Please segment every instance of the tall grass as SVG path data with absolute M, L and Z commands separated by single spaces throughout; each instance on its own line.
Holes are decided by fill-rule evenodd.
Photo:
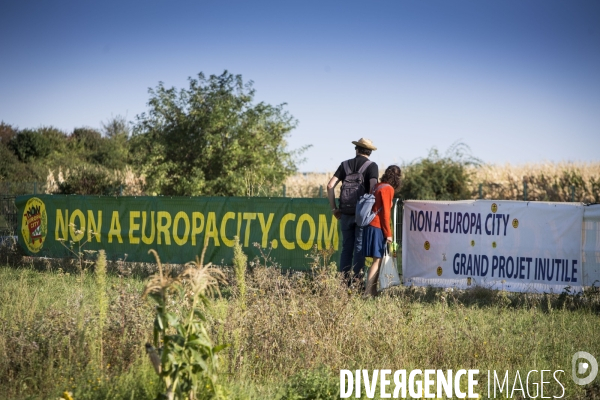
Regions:
M 108 305 L 108 300 L 106 292 L 106 255 L 105 250 L 100 250 L 98 254 L 98 258 L 95 265 L 95 269 L 94 273 L 95 277 L 96 301 L 98 321 L 96 325 L 97 327 L 97 334 L 98 336 L 96 341 L 98 344 L 98 364 L 102 367 L 104 366 L 103 357 L 104 351 L 103 347 L 104 339 L 104 328 L 106 324 Z
M 97 330 L 100 316 L 98 312 L 98 286 L 94 275 L 85 275 L 83 283 L 79 274 L 56 272 L 39 272 L 28 269 L 18 269 L 1 267 L 0 274 L 0 388 L 3 398 L 58 398 L 63 391 L 72 391 L 76 399 L 95 398 L 95 394 L 112 392 L 111 385 L 118 387 L 125 384 L 133 390 L 154 393 L 151 386 L 143 387 L 138 384 L 140 376 L 153 372 L 140 362 L 138 355 L 148 334 L 148 328 L 151 324 L 151 310 L 139 295 L 143 283 L 132 280 L 121 286 L 116 277 L 107 277 L 107 294 L 109 301 L 105 323 L 102 327 L 104 337 L 100 339 Z M 102 362 L 98 361 L 99 340 L 104 344 Z
M 600 327 L 600 294 L 594 291 L 584 298 L 509 293 L 479 289 L 463 292 L 418 288 L 399 288 L 371 301 L 362 298 L 361 291 L 351 290 L 339 283 L 339 279 L 325 269 L 314 275 L 298 274 L 283 276 L 268 268 L 258 268 L 247 281 L 249 294 L 245 313 L 223 300 L 218 318 L 225 323 L 215 327 L 224 341 L 230 340 L 233 329 L 242 327 L 241 335 L 237 339 L 241 348 L 245 349 L 242 356 L 231 353 L 229 362 L 237 366 L 231 373 L 233 380 L 267 382 L 274 379 L 294 380 L 301 371 L 316 371 L 325 365 L 325 371 L 334 381 L 340 369 L 461 369 L 480 369 L 480 388 L 486 388 L 485 372 L 489 369 L 501 371 L 510 370 L 512 375 L 519 369 L 522 373 L 534 369 L 545 369 L 570 371 L 571 357 L 579 348 L 600 355 L 600 344 L 593 333 Z M 561 381 L 565 384 L 569 399 L 586 397 L 585 391 L 574 384 L 567 374 Z
M 232 344 L 223 354 L 222 381 L 232 398 L 252 399 L 336 398 L 340 369 L 479 369 L 479 391 L 487 387 L 486 370 L 521 372 L 521 376 L 533 369 L 565 370 L 560 380 L 565 386 L 568 399 L 590 399 L 600 394 L 598 382 L 587 387 L 579 387 L 570 379 L 571 357 L 578 350 L 600 356 L 600 342 L 596 339 L 600 324 L 600 292 L 586 292 L 583 296 L 522 294 L 480 289 L 461 291 L 407 287 L 396 288 L 375 299 L 363 299 L 359 288 L 348 288 L 330 267 L 315 265 L 311 273 L 282 274 L 280 270 L 269 266 L 255 266 L 244 273 L 245 303 L 238 300 L 239 288 L 230 288 L 231 297 L 215 298 L 206 322 L 208 334 L 218 342 Z M 103 330 L 104 356 L 102 365 L 95 361 L 93 341 L 98 340 L 93 328 L 98 324 L 98 284 L 93 274 L 87 274 L 81 287 L 78 274 L 2 267 L 0 271 L 0 392 L 5 399 L 42 398 L 56 399 L 65 391 L 71 391 L 73 399 L 152 399 L 164 389 L 157 381 L 155 373 L 145 353 L 143 344 L 151 339 L 153 310 L 141 297 L 145 281 L 135 278 L 106 275 L 107 314 Z M 77 323 L 81 305 L 85 324 L 80 328 Z M 232 279 L 236 273 L 231 267 L 225 271 Z M 547 393 L 560 394 L 555 387 L 548 387 Z M 243 284 L 239 277 L 228 281 Z

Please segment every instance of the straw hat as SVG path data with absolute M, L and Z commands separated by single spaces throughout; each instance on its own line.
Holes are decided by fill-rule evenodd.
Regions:
M 377 150 L 377 149 L 373 144 L 371 140 L 363 138 L 361 138 L 357 141 L 353 141 L 351 142 L 357 146 L 365 148 L 371 150 Z

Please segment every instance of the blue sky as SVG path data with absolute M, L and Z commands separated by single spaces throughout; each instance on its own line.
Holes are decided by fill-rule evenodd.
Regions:
M 434 146 L 443 151 L 459 139 L 470 146 L 474 155 L 486 162 L 600 161 L 600 2 L 596 0 L 483 1 L 477 0 L 347 1 L 116 1 L 88 2 L 80 1 L 2 1 L 0 14 L 0 120 L 23 129 L 51 124 L 68 132 L 79 126 L 99 127 L 112 116 L 123 115 L 130 121 L 147 109 L 148 89 L 163 81 L 167 87 L 187 88 L 187 78 L 200 73 L 221 74 L 225 69 L 255 83 L 256 100 L 274 104 L 287 103 L 286 109 L 300 122 L 288 140 L 291 149 L 312 143 L 300 171 L 333 171 L 341 160 L 353 156 L 352 140 L 368 137 L 380 148 L 371 157 L 381 165 L 408 162 L 425 155 Z

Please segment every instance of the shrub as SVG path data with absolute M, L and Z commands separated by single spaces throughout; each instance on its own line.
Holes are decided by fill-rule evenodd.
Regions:
M 32 170 L 29 166 L 19 161 L 18 157 L 6 146 L 0 143 L 0 181 L 21 182 L 34 181 L 37 177 L 35 172 L 39 169 Z
M 100 166 L 93 166 L 85 165 L 72 169 L 63 181 L 58 183 L 57 194 L 103 195 L 119 195 L 124 187 L 123 183 L 114 172 Z
M 75 128 L 73 132 L 69 138 L 71 147 L 75 150 L 79 152 L 84 151 L 97 152 L 102 146 L 102 136 L 100 132 L 91 128 L 87 128 Z
M 282 400 L 321 400 L 339 398 L 340 394 L 340 390 L 339 377 L 336 377 L 330 370 L 323 366 L 313 370 L 302 370 L 291 377 L 285 387 L 285 391 Z
M 46 141 L 41 133 L 33 130 L 24 130 L 17 133 L 17 135 L 12 138 L 8 144 L 9 149 L 13 151 L 17 156 L 21 162 L 30 162 L 45 157 L 50 154 L 51 149 L 50 144 Z
M 0 122 L 0 144 L 7 145 L 10 140 L 15 137 L 18 131 L 17 128 L 14 127 L 1 121 Z
M 471 174 L 467 167 L 473 165 L 479 165 L 480 161 L 470 155 L 470 150 L 467 145 L 460 143 L 454 143 L 442 157 L 436 148 L 431 149 L 427 157 L 416 161 L 403 167 L 402 185 L 400 189 L 400 196 L 404 199 L 439 200 L 461 200 L 471 198 L 470 182 Z

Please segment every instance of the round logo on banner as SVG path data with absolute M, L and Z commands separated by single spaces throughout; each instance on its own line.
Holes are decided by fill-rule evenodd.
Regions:
M 425 241 L 424 246 L 425 250 L 429 250 L 430 248 L 430 243 L 427 241 Z
M 47 216 L 44 203 L 39 198 L 33 197 L 27 201 L 24 210 L 21 227 L 22 236 L 27 247 L 32 253 L 36 253 L 42 249 L 47 233 L 48 228 L 47 220 Z
M 519 223 L 518 219 L 514 218 L 516 219 L 513 219 L 512 224 L 513 228 L 517 228 L 519 224 Z
M 442 267 L 440 266 L 438 266 L 437 269 L 437 275 L 440 276 L 442 275 L 443 271 Z
M 475 245 L 475 241 L 473 240 L 472 239 L 470 243 L 473 248 Z
M 470 286 L 471 286 L 471 281 L 472 283 L 471 277 L 468 277 L 467 280 L 467 285 Z
M 496 213 L 497 211 L 498 206 L 496 205 L 498 204 L 494 203 L 491 205 L 491 209 L 492 213 Z
M 497 247 L 497 245 L 495 241 L 493 242 L 492 243 L 492 247 L 495 248 Z

